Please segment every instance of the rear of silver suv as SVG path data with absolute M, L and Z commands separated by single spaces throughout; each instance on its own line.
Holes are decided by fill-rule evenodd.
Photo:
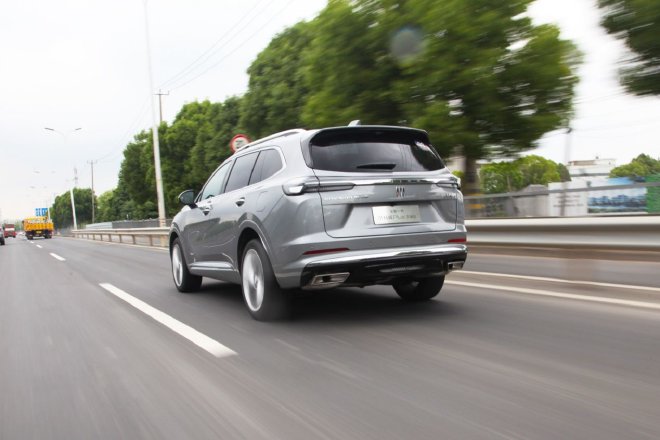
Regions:
M 378 126 L 354 126 L 307 131 L 297 130 L 275 135 L 248 145 L 220 166 L 233 168 L 223 184 L 232 177 L 234 163 L 245 164 L 244 154 L 256 155 L 253 167 L 237 166 L 244 175 L 245 187 L 228 191 L 222 188 L 209 201 L 199 199 L 205 190 L 192 202 L 190 191 L 182 200 L 187 206 L 174 218 L 170 240 L 175 284 L 182 291 L 198 289 L 202 275 L 242 284 L 246 306 L 255 319 L 273 319 L 286 316 L 290 309 L 290 289 L 318 290 L 342 286 L 391 285 L 401 298 L 412 301 L 427 300 L 438 294 L 449 271 L 462 268 L 467 255 L 462 196 L 458 179 L 449 172 L 430 143 L 425 131 L 410 128 Z M 208 209 L 209 204 L 220 209 L 229 203 L 234 221 L 219 228 L 214 221 L 201 230 L 189 221 L 195 209 Z M 260 173 L 259 154 L 274 149 L 281 153 L 282 164 L 277 172 L 253 183 L 252 174 Z M 214 242 L 215 250 L 202 255 L 197 247 L 206 240 Z M 223 241 L 214 239 L 214 229 L 225 231 L 233 228 Z M 194 228 L 197 234 L 186 234 L 186 228 Z M 268 163 L 272 166 L 274 156 L 271 152 Z M 222 262 L 211 260 L 218 254 Z

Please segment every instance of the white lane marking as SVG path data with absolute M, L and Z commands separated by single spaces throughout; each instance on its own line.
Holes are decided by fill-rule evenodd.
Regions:
M 563 293 L 545 290 L 524 288 L 487 284 L 466 282 L 451 280 L 445 280 L 446 284 L 461 286 L 504 291 L 551 297 L 586 301 L 609 304 L 621 305 L 660 310 L 660 304 L 638 301 L 625 300 L 613 298 Z
M 237 353 L 213 339 L 203 334 L 191 327 L 179 321 L 167 314 L 155 308 L 109 283 L 100 283 L 99 285 L 106 290 L 172 330 L 218 358 L 225 357 L 238 354 Z
M 36 245 L 37 247 L 41 249 L 43 247 L 40 245 Z
M 461 270 L 459 273 L 488 276 L 512 278 L 537 281 L 545 281 L 550 282 L 574 284 L 616 288 L 627 289 L 651 291 L 660 293 L 660 288 L 647 286 L 635 285 L 629 285 L 609 283 L 597 282 L 578 280 L 572 280 L 556 278 L 521 275 L 474 271 Z
M 60 261 L 66 261 L 66 259 L 54 253 L 50 253 L 51 256 Z

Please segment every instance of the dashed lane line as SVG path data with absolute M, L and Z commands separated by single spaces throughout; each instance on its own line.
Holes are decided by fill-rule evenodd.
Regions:
M 111 284 L 107 283 L 99 283 L 101 287 L 134 307 L 170 329 L 216 357 L 221 358 L 238 354 L 237 353 L 219 342 L 203 334 L 191 327 L 181 322 L 169 315 L 157 309 Z
M 37 244 L 36 246 L 41 249 L 42 247 L 42 246 Z
M 66 261 L 66 259 L 54 253 L 50 253 L 51 256 L 60 261 Z
M 489 272 L 463 270 L 458 273 L 470 275 L 474 275 L 498 277 L 511 278 L 526 280 L 560 283 L 584 285 L 625 289 L 649 291 L 660 293 L 660 288 L 647 286 L 635 285 L 630 285 L 610 283 L 598 282 L 579 280 L 572 280 L 557 278 L 522 275 L 512 274 L 508 274 Z
M 520 293 L 541 296 L 560 298 L 608 304 L 621 305 L 649 309 L 660 310 L 660 304 L 638 301 L 627 300 L 612 298 L 563 293 L 545 290 L 515 287 L 478 283 L 450 280 L 446 280 L 445 284 L 484 289 L 496 290 L 508 292 Z

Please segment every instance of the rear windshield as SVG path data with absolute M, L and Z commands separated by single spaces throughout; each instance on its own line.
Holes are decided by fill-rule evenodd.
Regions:
M 425 137 L 414 132 L 400 131 L 367 131 L 365 132 L 340 132 L 322 133 L 314 137 L 310 145 L 312 168 L 322 170 L 345 172 L 361 172 L 368 173 L 432 171 L 444 168 L 444 163 Z

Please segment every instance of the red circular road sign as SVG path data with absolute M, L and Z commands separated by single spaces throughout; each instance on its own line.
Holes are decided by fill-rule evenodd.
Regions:
M 231 139 L 230 144 L 230 148 L 231 148 L 233 152 L 235 152 L 242 147 L 250 143 L 250 140 L 246 135 L 242 134 L 237 134 Z

